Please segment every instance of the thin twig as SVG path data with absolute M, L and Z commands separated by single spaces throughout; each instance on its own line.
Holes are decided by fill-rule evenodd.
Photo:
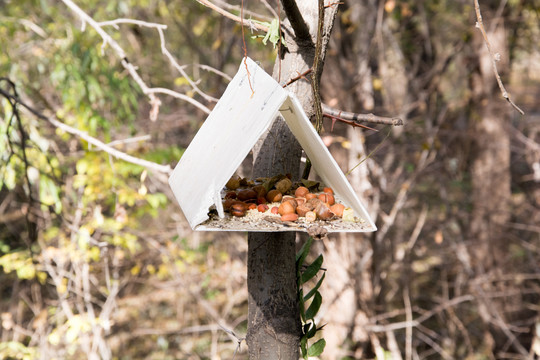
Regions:
M 155 28 L 160 28 L 164 30 L 167 29 L 167 25 L 157 23 L 153 23 L 134 19 L 121 18 L 117 18 L 117 19 L 106 21 L 104 21 L 97 23 L 100 26 L 112 26 L 116 29 L 120 29 L 119 28 L 118 24 L 131 24 L 140 26 L 144 27 Z
M 266 32 L 270 31 L 268 27 L 260 23 L 249 20 L 243 19 L 243 16 L 237 16 L 219 7 L 207 0 L 195 0 L 205 6 L 213 10 L 226 17 L 239 23 L 243 26 L 247 26 L 251 29 L 256 29 Z
M 510 96 L 505 88 L 498 72 L 496 62 L 500 59 L 500 54 L 494 54 L 483 24 L 482 17 L 478 0 L 474 0 L 477 21 L 476 26 L 481 32 L 486 46 L 489 53 L 493 69 L 494 74 L 501 92 L 502 96 L 522 115 L 524 115 L 524 111 L 517 106 L 511 99 Z
M 18 98 L 6 92 L 2 89 L 0 89 L 0 94 L 8 98 L 13 100 L 28 110 L 37 117 L 41 119 L 49 122 L 56 127 L 66 132 L 76 136 L 84 140 L 98 148 L 117 158 L 146 168 L 153 171 L 168 174 L 172 173 L 172 168 L 168 165 L 163 165 L 153 162 L 135 157 L 120 151 L 91 136 L 85 132 L 70 126 L 52 117 L 48 117 L 42 114 L 29 105 L 23 102 Z
M 332 124 L 331 131 L 333 131 L 333 128 L 336 121 L 342 122 L 349 125 L 353 127 L 358 127 L 378 132 L 378 130 L 367 126 L 363 125 L 351 120 L 347 120 L 340 117 L 335 116 L 326 114 L 323 114 L 323 117 L 326 117 L 331 119 L 332 120 Z
M 151 136 L 147 134 L 148 135 L 143 135 L 125 139 L 114 140 L 114 141 L 107 143 L 108 146 L 112 146 L 121 145 L 129 143 L 146 141 L 151 139 Z
M 283 85 L 283 89 L 284 88 L 297 81 L 304 78 L 305 79 L 307 80 L 306 75 L 310 74 L 313 70 L 314 69 L 310 68 L 309 69 L 295 77 L 290 79 L 287 83 Z
M 121 64 L 128 72 L 138 85 L 143 93 L 148 96 L 153 108 L 159 106 L 159 100 L 155 95 L 155 93 L 165 93 L 188 102 L 195 106 L 204 112 L 208 114 L 211 112 L 206 106 L 192 98 L 184 94 L 178 93 L 171 90 L 165 91 L 160 88 L 149 88 L 139 75 L 135 66 L 129 61 L 125 52 L 121 46 L 104 30 L 101 25 L 97 22 L 79 7 L 71 0 L 62 0 L 65 5 L 70 8 L 73 12 L 79 16 L 82 22 L 82 29 L 84 30 L 85 25 L 88 24 L 100 35 L 103 40 L 102 48 L 102 52 L 104 52 L 104 48 L 108 45 L 114 50 L 120 60 L 121 58 Z
M 164 32 L 167 28 L 167 26 L 163 24 L 153 23 L 138 20 L 122 18 L 97 23 L 101 26 L 112 26 L 116 29 L 119 29 L 118 24 L 127 24 L 136 25 L 141 27 L 145 27 L 152 28 L 156 29 L 159 35 L 160 39 L 160 44 L 162 53 L 167 57 L 169 61 L 188 82 L 193 89 L 206 100 L 210 102 L 217 102 L 218 99 L 215 98 L 206 94 L 199 89 L 197 85 L 189 76 L 184 70 L 185 66 L 180 66 L 174 57 L 166 47 Z
M 394 118 L 378 116 L 373 114 L 362 114 L 342 111 L 337 109 L 332 108 L 328 105 L 322 104 L 323 111 L 325 115 L 337 117 L 347 120 L 372 123 L 377 124 L 382 124 L 396 126 L 402 126 L 404 123 L 402 119 L 398 118 Z
M 457 305 L 461 303 L 471 301 L 476 298 L 472 295 L 470 294 L 457 297 L 440 305 L 418 317 L 418 318 L 411 321 L 405 321 L 393 323 L 385 325 L 366 325 L 365 328 L 367 331 L 376 332 L 381 332 L 392 331 L 402 329 L 409 327 L 415 327 L 430 318 L 436 314 L 441 312 L 446 309 Z

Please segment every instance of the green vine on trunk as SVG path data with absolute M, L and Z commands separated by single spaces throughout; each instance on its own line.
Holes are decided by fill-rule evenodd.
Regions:
M 322 296 L 318 290 L 320 287 L 325 277 L 325 270 L 321 268 L 323 261 L 323 254 L 319 255 L 311 264 L 304 264 L 314 238 L 310 237 L 296 255 L 296 262 L 299 306 L 302 325 L 302 337 L 300 343 L 300 347 L 303 358 L 307 360 L 310 357 L 319 356 L 324 350 L 326 343 L 325 339 L 321 338 L 315 342 L 309 345 L 308 341 L 316 336 L 317 334 L 324 326 L 316 327 L 315 318 L 322 303 Z M 314 287 L 304 295 L 303 285 L 317 275 L 320 270 L 324 272 Z M 307 302 L 310 305 L 306 306 Z

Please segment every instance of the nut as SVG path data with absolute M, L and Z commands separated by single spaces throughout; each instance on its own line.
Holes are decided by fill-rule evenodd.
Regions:
M 312 211 L 308 211 L 305 215 L 305 218 L 307 222 L 312 222 L 316 220 L 316 213 Z
M 275 206 L 271 208 L 271 213 L 274 214 L 278 214 L 278 208 L 279 207 Z
M 284 194 L 291 189 L 292 185 L 292 181 L 288 178 L 285 178 L 279 181 L 275 184 L 275 188 L 283 194 Z
M 307 203 L 309 203 L 313 205 L 315 208 L 319 203 L 323 203 L 322 202 L 319 198 L 313 198 L 307 201 Z
M 291 214 L 295 213 L 296 208 L 292 203 L 291 201 L 288 201 L 281 203 L 278 209 L 278 213 L 281 215 Z
M 226 199 L 236 199 L 237 197 L 237 195 L 235 191 L 230 191 L 226 193 L 225 198 Z
M 284 202 L 292 200 L 294 200 L 294 197 L 289 195 L 283 195 L 282 200 L 280 201 Z
M 239 186 L 240 188 L 240 181 L 238 177 L 236 176 L 234 176 L 230 178 L 230 180 L 226 183 L 226 187 L 231 190 L 236 190 Z
M 337 203 L 330 207 L 330 209 L 336 216 L 341 217 L 343 216 L 343 212 L 345 208 L 345 207 L 343 204 Z
M 305 196 L 306 200 L 308 200 L 308 201 L 312 199 L 317 198 L 317 195 L 312 193 L 307 193 Z
M 325 187 L 323 190 L 324 193 L 328 193 L 328 194 L 332 195 L 334 194 L 333 189 L 329 187 Z
M 314 208 L 313 204 L 309 203 L 303 203 L 305 204 L 300 204 L 296 209 L 296 213 L 300 216 L 306 216 L 306 213 L 313 210 Z
M 239 202 L 237 202 L 231 206 L 230 211 L 232 215 L 239 217 L 245 216 L 246 211 L 247 207 L 246 204 Z
M 250 189 L 246 189 L 244 190 L 238 191 L 237 196 L 238 199 L 242 201 L 244 201 L 257 198 L 257 194 L 254 190 Z
M 333 195 L 328 193 L 323 193 L 319 195 L 318 196 L 318 197 L 321 201 L 330 205 L 332 205 L 335 203 L 335 199 Z
M 322 220 L 327 220 L 331 219 L 334 215 L 334 214 L 330 209 L 326 203 L 321 202 L 315 207 L 315 211 L 318 218 Z
M 300 197 L 303 198 L 309 193 L 309 189 L 303 186 L 299 186 L 295 191 L 295 197 L 300 198 Z
M 226 210 L 228 210 L 237 200 L 229 198 L 228 198 L 223 201 L 223 208 Z
M 251 210 L 256 209 L 257 207 L 257 205 L 253 203 L 251 203 L 248 205 L 248 209 Z
M 257 209 L 258 211 L 264 213 L 262 212 L 266 212 L 269 208 L 268 206 L 264 204 L 259 204 L 261 205 L 258 205 Z
M 289 214 L 282 215 L 281 218 L 282 221 L 296 221 L 298 219 L 298 215 L 293 213 L 289 213 Z
M 267 201 L 268 199 L 268 202 L 280 202 L 282 199 L 282 193 L 277 190 L 270 190 L 266 196 Z
M 257 185 L 253 187 L 253 190 L 257 193 L 258 197 L 265 197 L 267 193 L 267 191 L 263 185 Z

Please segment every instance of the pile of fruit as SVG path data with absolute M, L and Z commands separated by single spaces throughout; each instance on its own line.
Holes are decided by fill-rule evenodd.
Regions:
M 319 183 L 305 180 L 298 183 L 293 183 L 288 176 L 279 175 L 269 179 L 259 179 L 255 182 L 233 176 L 226 185 L 226 189 L 223 201 L 223 208 L 235 217 L 242 217 L 254 212 L 280 216 L 282 221 L 292 221 L 303 220 L 307 222 L 312 222 L 316 220 L 331 220 L 340 218 L 346 221 L 354 221 L 354 215 L 353 210 L 340 203 L 336 202 L 333 190 L 325 186 L 322 191 L 318 191 Z

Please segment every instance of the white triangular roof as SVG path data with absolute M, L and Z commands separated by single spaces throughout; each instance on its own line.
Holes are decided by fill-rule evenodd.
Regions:
M 208 218 L 209 208 L 214 204 L 221 218 L 223 215 L 221 191 L 259 139 L 280 113 L 297 139 L 312 163 L 314 169 L 326 185 L 332 187 L 337 196 L 348 206 L 354 210 L 356 216 L 364 219 L 367 226 L 365 231 L 375 231 L 376 227 L 334 159 L 329 152 L 307 117 L 296 96 L 285 89 L 251 59 L 246 57 L 240 64 L 238 72 L 229 84 L 226 90 L 182 156 L 169 179 L 169 183 L 180 206 L 193 230 Z

